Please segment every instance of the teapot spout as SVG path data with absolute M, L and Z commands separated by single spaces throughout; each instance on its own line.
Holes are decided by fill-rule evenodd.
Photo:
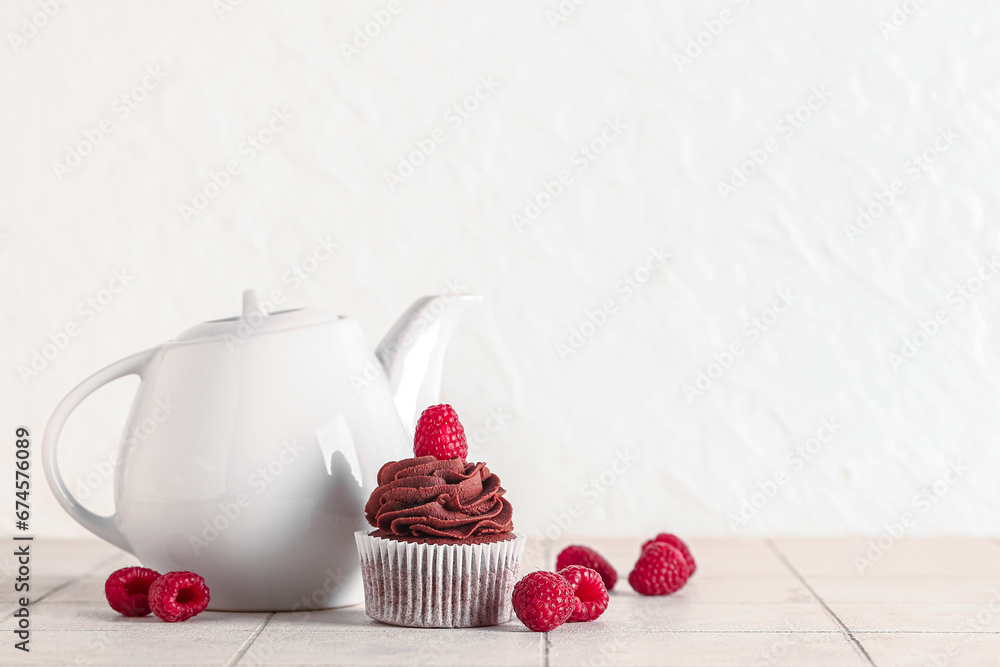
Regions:
M 412 435 L 420 412 L 439 401 L 444 354 L 451 335 L 458 322 L 470 308 L 482 301 L 482 296 L 469 294 L 424 296 L 414 302 L 389 330 L 376 349 L 376 356 L 387 374 L 394 402 L 408 432 Z

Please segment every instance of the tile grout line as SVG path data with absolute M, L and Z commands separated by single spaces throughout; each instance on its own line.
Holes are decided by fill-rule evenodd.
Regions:
M 76 577 L 68 580 L 55 586 L 38 597 L 31 600 L 31 604 L 32 606 L 43 600 L 50 595 L 74 583 L 85 575 L 79 575 Z M 15 612 L 12 612 L 0 619 L 0 625 L 13 617 Z
M 805 579 L 777 547 L 771 539 L 765 539 L 764 542 L 783 563 L 800 581 L 821 605 L 826 612 L 838 625 L 855 650 L 864 658 L 869 665 L 876 667 L 874 661 L 860 642 L 846 625 L 825 602 Z
M 243 643 L 237 650 L 237 651 L 224 665 L 224 667 L 231 667 L 237 664 L 242 657 L 246 654 L 266 627 L 274 617 L 276 612 L 271 612 L 256 629 Z
M 38 597 L 31 600 L 32 606 L 43 600 L 53 594 L 75 583 L 112 560 L 119 557 L 118 553 L 102 560 L 91 568 L 53 587 Z M 15 612 L 12 612 L 0 619 L 1 624 L 12 618 Z

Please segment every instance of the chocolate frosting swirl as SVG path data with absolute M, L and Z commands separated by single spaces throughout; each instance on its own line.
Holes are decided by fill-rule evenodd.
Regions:
M 438 461 L 433 455 L 386 463 L 377 475 L 378 486 L 371 495 L 365 507 L 367 522 L 386 534 L 402 537 L 421 537 L 459 539 L 504 533 L 513 531 L 511 504 L 503 497 L 505 492 L 497 475 L 491 473 L 484 463 L 465 462 L 459 457 Z

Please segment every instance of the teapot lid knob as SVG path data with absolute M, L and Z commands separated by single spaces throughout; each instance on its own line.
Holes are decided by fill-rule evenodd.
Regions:
M 251 289 L 243 290 L 242 297 L 242 319 L 245 321 L 256 320 L 267 316 L 266 312 L 259 294 L 256 290 Z
M 201 340 L 207 340 L 221 337 L 231 348 L 234 342 L 242 342 L 252 335 L 284 331 L 312 325 L 333 323 L 340 319 L 318 309 L 304 308 L 294 308 L 283 310 L 274 310 L 274 304 L 263 300 L 257 290 L 249 289 L 242 292 L 242 310 L 239 316 L 203 322 L 187 329 L 174 338 L 172 342 L 185 343 Z M 276 302 L 280 303 L 281 295 L 276 291 L 271 293 Z

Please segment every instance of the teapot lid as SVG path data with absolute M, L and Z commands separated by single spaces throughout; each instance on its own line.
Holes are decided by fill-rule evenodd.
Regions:
M 248 289 L 242 293 L 242 314 L 238 316 L 204 322 L 190 327 L 172 339 L 175 343 L 219 336 L 230 336 L 241 339 L 266 333 L 337 321 L 339 317 L 316 308 L 299 308 L 267 313 L 259 294 L 256 290 Z

